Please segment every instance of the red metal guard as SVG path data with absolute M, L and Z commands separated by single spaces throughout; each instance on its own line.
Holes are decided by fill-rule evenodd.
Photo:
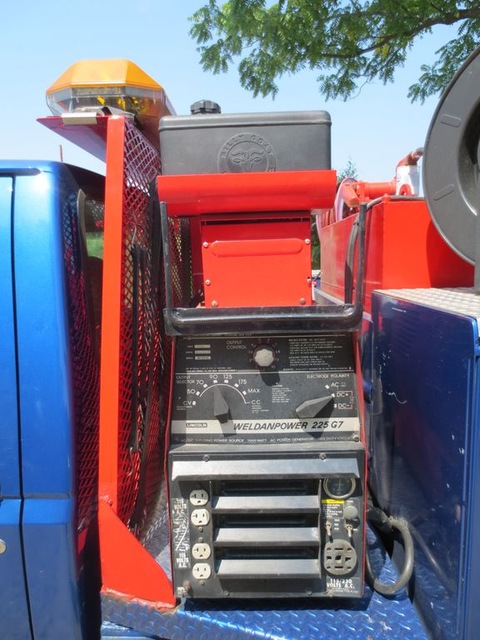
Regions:
M 195 293 L 201 292 L 190 305 L 184 292 L 178 296 L 183 302 L 180 306 L 192 306 L 200 303 L 207 308 L 230 307 L 264 307 L 308 305 L 312 303 L 311 284 L 311 211 L 332 206 L 336 184 L 336 173 L 332 171 L 288 171 L 275 173 L 257 173 L 159 176 L 157 180 L 159 200 L 166 203 L 166 209 L 170 222 L 170 243 L 173 253 L 182 242 L 179 218 L 189 224 L 189 257 Z M 172 266 L 172 273 L 179 274 L 184 260 L 180 255 Z M 190 285 L 183 276 L 181 285 L 185 291 Z
M 163 484 L 164 438 L 167 403 L 160 400 L 167 397 L 170 354 L 170 342 L 161 333 L 161 303 L 158 288 L 160 262 L 156 247 L 160 240 L 150 202 L 149 186 L 160 170 L 160 159 L 155 149 L 126 118 L 112 116 L 108 123 L 106 156 L 107 162 L 105 214 L 105 227 L 100 408 L 99 490 L 99 532 L 103 591 L 119 593 L 128 598 L 140 598 L 169 608 L 175 604 L 171 584 L 165 572 L 155 561 L 143 544 L 149 514 L 153 512 Z
M 331 207 L 334 201 L 336 186 L 336 172 L 331 170 L 291 171 L 272 173 L 262 173 L 186 175 L 167 175 L 159 176 L 157 181 L 159 200 L 167 203 L 169 216 L 190 216 L 231 212 L 302 211 Z

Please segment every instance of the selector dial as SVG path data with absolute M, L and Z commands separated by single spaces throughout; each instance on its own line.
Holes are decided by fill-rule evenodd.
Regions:
M 276 358 L 276 354 L 275 350 L 271 345 L 267 344 L 260 344 L 254 349 L 253 354 L 253 360 L 258 367 L 262 368 L 266 368 L 271 366 L 275 362 Z
M 222 393 L 218 387 L 214 387 L 214 395 L 213 410 L 214 416 L 218 419 L 220 423 L 224 423 L 228 422 L 229 416 L 229 406 Z
M 330 407 L 336 395 L 332 394 L 330 395 L 311 399 L 305 401 L 301 404 L 295 409 L 296 413 L 299 418 L 314 418 L 322 412 L 325 408 Z

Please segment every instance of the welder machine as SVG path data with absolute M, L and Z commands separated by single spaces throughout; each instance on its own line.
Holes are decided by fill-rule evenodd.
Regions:
M 255 597 L 359 597 L 363 594 L 365 541 L 365 447 L 355 334 L 362 317 L 360 285 L 353 300 L 338 304 L 312 295 L 312 213 L 332 207 L 336 190 L 336 173 L 330 170 L 330 117 L 325 111 L 269 114 L 222 114 L 215 103 L 202 101 L 193 105 L 191 116 L 165 116 L 160 123 L 162 174 L 157 179 L 163 246 L 166 297 L 164 319 L 166 333 L 173 337 L 172 377 L 169 408 L 168 483 L 173 583 L 175 596 L 195 598 Z M 363 249 L 360 233 L 356 273 L 361 278 Z

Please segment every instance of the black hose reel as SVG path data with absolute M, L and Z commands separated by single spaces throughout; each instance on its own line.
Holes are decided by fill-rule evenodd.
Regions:
M 438 231 L 449 246 L 469 263 L 480 265 L 480 170 L 480 47 L 471 54 L 452 79 L 441 97 L 431 122 L 427 136 L 423 164 L 423 183 L 425 195 L 432 219 Z

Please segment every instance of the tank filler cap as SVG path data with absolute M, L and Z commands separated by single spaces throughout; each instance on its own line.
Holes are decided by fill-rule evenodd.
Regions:
M 219 104 L 213 101 L 204 99 L 195 102 L 191 105 L 190 110 L 191 114 L 206 114 L 221 113 L 221 109 Z

